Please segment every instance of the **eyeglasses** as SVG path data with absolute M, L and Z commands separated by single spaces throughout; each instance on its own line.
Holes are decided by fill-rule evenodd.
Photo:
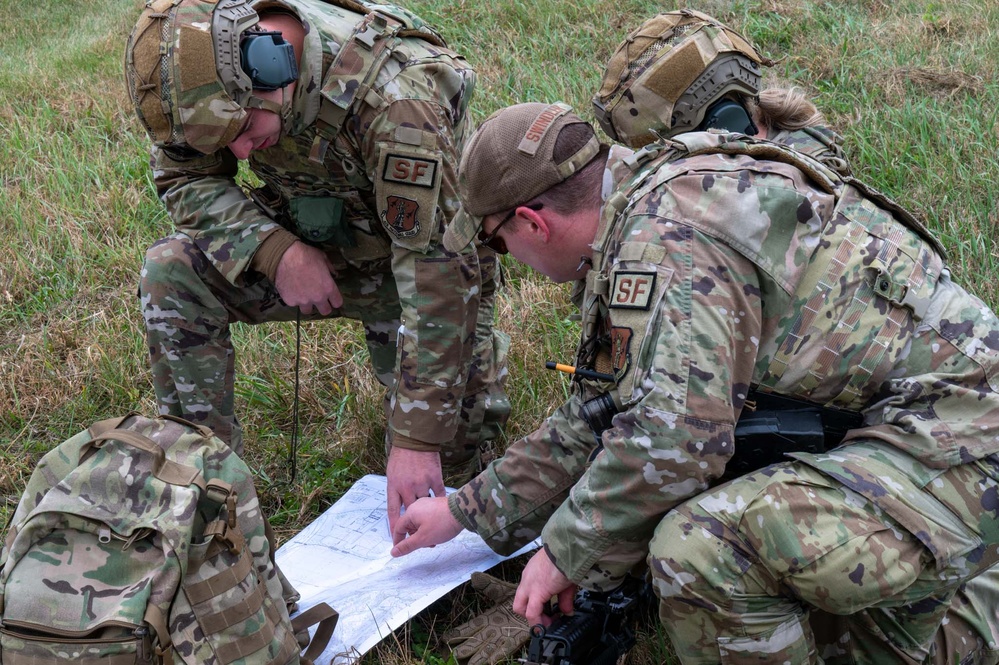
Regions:
M 517 206 L 504 217 L 490 233 L 485 234 L 484 229 L 480 229 L 477 238 L 480 245 L 487 247 L 498 254 L 504 255 L 509 253 L 504 240 L 497 235 L 501 228 L 508 222 L 516 216 L 516 210 L 522 206 Z M 525 206 L 536 212 L 544 208 L 542 203 Z

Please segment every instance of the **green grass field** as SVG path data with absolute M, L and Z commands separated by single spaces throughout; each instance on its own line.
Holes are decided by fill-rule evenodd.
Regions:
M 4 520 L 13 510 L 28 475 L 42 453 L 93 421 L 132 410 L 155 413 L 136 292 L 137 274 L 146 245 L 170 231 L 170 222 L 152 190 L 146 142 L 125 97 L 121 64 L 124 41 L 142 5 L 136 0 L 40 0 L 30 3 L 0 0 L 0 261 L 0 507 Z M 768 75 L 806 89 L 842 135 L 856 172 L 921 215 L 949 249 L 955 275 L 994 307 L 999 306 L 999 150 L 999 49 L 999 3 L 994 0 L 707 1 L 680 4 L 711 13 L 741 30 L 778 63 Z M 366 365 L 366 352 L 359 326 L 345 321 L 303 325 L 299 473 L 295 485 L 287 484 L 287 447 L 291 432 L 295 353 L 293 325 L 236 327 L 233 336 L 238 353 L 237 411 L 244 425 L 247 460 L 259 475 L 258 487 L 280 537 L 287 538 L 331 504 L 361 474 L 383 471 L 380 389 Z M 589 101 L 612 50 L 628 31 L 656 12 L 676 7 L 646 0 L 412 0 L 406 5 L 429 20 L 480 72 L 473 106 L 476 119 L 512 102 L 565 100 L 592 120 Z M 565 378 L 543 370 L 545 360 L 571 358 L 578 332 L 564 286 L 555 286 L 510 260 L 498 317 L 513 338 L 509 388 L 515 410 L 507 432 L 511 440 L 528 432 L 566 395 Z M 415 622 L 367 663 L 444 663 L 436 635 L 467 614 L 472 597 L 459 594 L 435 609 L 437 618 Z M 644 637 L 631 663 L 669 663 L 668 648 L 654 629 Z

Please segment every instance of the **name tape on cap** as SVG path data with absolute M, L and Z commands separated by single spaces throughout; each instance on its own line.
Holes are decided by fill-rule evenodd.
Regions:
M 571 111 L 571 107 L 562 103 L 555 103 L 544 109 L 535 119 L 525 133 L 518 147 L 519 151 L 531 156 L 536 154 L 544 137 L 551 128 L 556 119 Z

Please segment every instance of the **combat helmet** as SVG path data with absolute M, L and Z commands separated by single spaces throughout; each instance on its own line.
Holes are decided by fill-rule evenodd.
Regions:
M 229 144 L 239 134 L 250 108 L 262 108 L 280 114 L 285 125 L 291 110 L 290 98 L 281 104 L 254 96 L 253 90 L 277 90 L 298 79 L 297 62 L 292 46 L 277 33 L 255 29 L 260 17 L 247 0 L 148 0 L 128 40 L 125 53 L 125 73 L 126 85 L 140 121 L 155 144 L 162 147 L 189 148 L 204 154 L 210 154 Z
M 610 137 L 637 149 L 655 140 L 700 128 L 708 112 L 723 114 L 733 109 L 717 103 L 721 100 L 737 100 L 739 95 L 753 99 L 758 95 L 762 73 L 761 65 L 772 65 L 741 35 L 708 15 L 685 9 L 660 14 L 645 22 L 619 45 L 606 68 L 600 89 L 593 99 L 597 119 Z

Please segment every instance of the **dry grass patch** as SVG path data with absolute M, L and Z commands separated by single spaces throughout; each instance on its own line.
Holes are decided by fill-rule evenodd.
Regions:
M 984 84 L 982 78 L 959 70 L 928 67 L 911 67 L 907 66 L 892 69 L 881 73 L 878 77 L 882 81 L 887 95 L 892 99 L 901 99 L 910 97 L 909 86 L 915 87 L 920 94 L 940 99 L 950 98 L 960 93 L 966 93 L 974 97 L 983 93 Z

